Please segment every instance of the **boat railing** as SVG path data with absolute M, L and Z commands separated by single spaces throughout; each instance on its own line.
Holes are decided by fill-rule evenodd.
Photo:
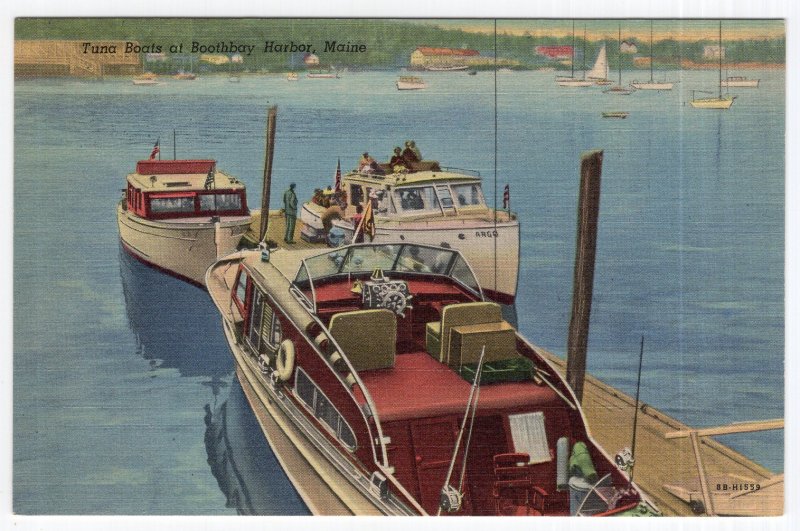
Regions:
M 456 167 L 446 166 L 440 166 L 442 172 L 460 173 L 477 177 L 481 176 L 480 172 L 476 170 Z

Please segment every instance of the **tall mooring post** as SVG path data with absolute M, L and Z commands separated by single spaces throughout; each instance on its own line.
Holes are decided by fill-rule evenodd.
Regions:
M 593 287 L 597 234 L 597 225 L 599 212 L 603 150 L 597 150 L 581 154 L 580 187 L 573 287 L 573 300 L 568 334 L 566 378 L 580 402 L 582 400 L 583 388 L 586 369 L 586 359 Z
M 277 106 L 272 106 L 268 108 L 267 117 L 265 146 L 265 155 L 263 177 L 259 241 L 264 241 L 266 237 L 268 227 L 271 179 L 273 160 L 275 138 L 276 126 Z

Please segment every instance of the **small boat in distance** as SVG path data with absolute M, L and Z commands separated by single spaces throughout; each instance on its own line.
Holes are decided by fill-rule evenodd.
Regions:
M 399 241 L 392 243 L 351 244 L 326 251 L 275 249 L 239 251 L 212 265 L 205 276 L 208 290 L 221 315 L 222 325 L 242 388 L 274 454 L 310 511 L 315 515 L 644 516 L 659 514 L 656 508 L 592 438 L 578 399 L 556 369 L 502 315 L 500 305 L 485 300 L 483 290 L 463 255 L 454 249 Z
M 245 185 L 237 179 L 218 170 L 214 160 L 142 160 L 137 163 L 135 172 L 127 176 L 124 194 L 117 207 L 117 221 L 123 249 L 140 261 L 197 285 L 203 286 L 205 271 L 212 263 L 236 249 L 242 236 L 249 228 L 251 220 L 246 201 Z
M 710 109 L 716 109 L 725 110 L 730 109 L 734 101 L 735 97 L 727 94 L 723 97 L 722 92 L 722 59 L 723 55 L 722 50 L 722 22 L 720 19 L 719 26 L 718 50 L 719 62 L 719 80 L 717 97 L 712 97 L 696 98 L 695 93 L 700 91 L 692 91 L 692 98 L 689 103 L 693 108 Z
M 467 72 L 467 74 L 473 76 L 477 75 L 477 71 L 475 70 L 471 70 Z
M 289 81 L 298 81 L 299 77 L 298 73 L 294 72 L 288 72 L 286 76 L 286 80 Z
M 238 75 L 231 75 L 228 77 L 228 81 L 232 83 L 240 83 L 241 81 L 241 77 Z
M 618 27 L 618 84 L 610 88 L 603 91 L 604 94 L 617 95 L 629 95 L 634 91 L 627 88 L 622 85 L 622 77 L 621 73 L 622 69 L 622 52 L 621 29 L 621 23 Z
M 338 73 L 331 71 L 327 71 L 320 70 L 316 71 L 309 71 L 306 75 L 307 78 L 314 79 L 337 79 L 340 77 Z
M 659 82 L 654 81 L 653 72 L 653 22 L 651 19 L 650 24 L 650 78 L 649 82 L 644 82 L 634 81 L 630 83 L 632 87 L 638 90 L 672 90 L 673 86 L 672 82 L 665 81 Z
M 613 118 L 624 119 L 628 117 L 629 116 L 629 112 L 625 111 L 612 111 L 608 112 L 602 112 L 602 117 L 605 118 Z
M 180 71 L 172 77 L 177 80 L 195 80 L 197 79 L 197 75 L 193 73 L 189 72 L 184 72 Z
M 429 66 L 425 67 L 426 70 L 436 72 L 460 71 L 469 69 L 468 65 L 444 65 L 440 66 Z
M 608 78 L 609 71 L 609 67 L 608 63 L 605 43 L 604 42 L 599 52 L 592 69 L 586 74 L 586 78 L 592 81 L 596 85 L 609 85 L 613 82 Z
M 759 85 L 760 79 L 750 79 L 746 77 L 742 76 L 729 76 L 720 81 L 720 86 L 724 88 L 736 87 L 737 88 L 757 88 Z
M 561 87 L 587 87 L 592 86 L 594 82 L 586 79 L 585 62 L 585 44 L 586 40 L 585 35 L 585 27 L 584 30 L 584 42 L 583 55 L 584 59 L 583 70 L 583 77 L 579 79 L 575 77 L 575 70 L 574 66 L 575 56 L 575 32 L 574 21 L 573 19 L 572 28 L 572 57 L 570 62 L 571 64 L 571 74 L 569 77 L 557 76 L 556 81 L 557 85 Z
M 427 88 L 426 84 L 422 78 L 417 76 L 401 76 L 396 82 L 396 86 L 398 90 L 419 90 Z
M 146 86 L 149 85 L 157 85 L 161 83 L 157 80 L 157 75 L 153 73 L 148 72 L 140 75 L 141 76 L 134 77 L 132 81 L 134 85 Z

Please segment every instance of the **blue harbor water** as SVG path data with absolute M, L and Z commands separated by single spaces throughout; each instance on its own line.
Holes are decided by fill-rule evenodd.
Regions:
M 238 84 L 219 76 L 136 87 L 129 81 L 17 80 L 15 96 L 14 377 L 14 512 L 29 514 L 308 514 L 266 443 L 237 382 L 217 312 L 205 292 L 148 268 L 120 252 L 114 210 L 126 176 L 159 138 L 164 159 L 173 157 L 172 132 L 177 131 L 177 158 L 213 158 L 248 185 L 250 207 L 259 207 L 266 106 L 279 105 L 272 206 L 290 182 L 296 182 L 301 200 L 331 181 L 339 157 L 345 170 L 354 166 L 363 151 L 387 160 L 394 146 L 413 138 L 426 156 L 446 165 L 480 170 L 489 202 L 508 182 L 521 223 L 521 271 L 516 309 L 520 330 L 532 341 L 563 356 L 570 310 L 580 152 L 596 148 L 605 150 L 595 286 L 588 359 L 589 371 L 624 391 L 634 393 L 640 336 L 646 337 L 641 400 L 695 427 L 784 416 L 784 71 L 747 72 L 762 79 L 759 89 L 740 89 L 730 111 L 697 110 L 688 105 L 692 89 L 714 89 L 716 71 L 666 72 L 677 84 L 672 92 L 639 92 L 629 96 L 604 95 L 600 89 L 557 88 L 550 72 L 497 74 L 485 73 L 426 73 L 427 90 L 401 93 L 393 86 L 399 72 L 347 73 L 340 79 L 287 81 L 281 76 L 244 76 Z M 783 470 L 783 431 L 723 437 L 719 440 L 775 471 Z M 629 111 L 627 120 L 603 119 L 602 111 Z

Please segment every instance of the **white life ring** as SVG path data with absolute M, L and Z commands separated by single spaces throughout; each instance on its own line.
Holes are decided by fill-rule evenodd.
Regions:
M 276 360 L 276 370 L 278 378 L 282 381 L 287 382 L 291 377 L 294 369 L 295 359 L 295 347 L 291 340 L 287 339 L 281 343 Z

